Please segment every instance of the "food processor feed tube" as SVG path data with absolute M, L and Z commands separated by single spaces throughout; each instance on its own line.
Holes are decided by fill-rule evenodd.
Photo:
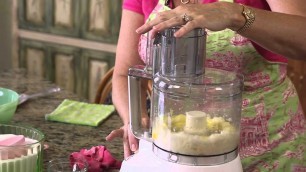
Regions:
M 180 169 L 177 171 L 190 171 L 199 172 L 204 170 L 210 172 L 215 171 L 232 169 L 234 171 L 242 171 L 240 160 L 238 154 L 238 148 L 240 129 L 240 119 L 242 99 L 242 77 L 234 72 L 224 71 L 217 69 L 204 69 L 206 37 L 205 33 L 203 29 L 196 29 L 181 38 L 177 38 L 172 35 L 179 29 L 173 28 L 163 31 L 155 40 L 148 53 L 152 63 L 150 67 L 137 66 L 129 70 L 129 107 L 131 130 L 136 137 L 151 142 L 151 146 L 140 141 L 140 151 L 128 159 L 123 162 L 123 167 L 121 171 L 142 171 L 141 166 L 135 164 L 151 160 L 150 169 L 161 171 L 175 171 L 175 169 Z M 151 109 L 150 114 L 151 124 L 149 128 L 142 127 L 141 122 L 142 106 L 141 95 L 140 91 L 142 79 L 152 79 L 153 83 L 153 91 L 151 99 Z M 142 149 L 146 144 L 149 149 Z

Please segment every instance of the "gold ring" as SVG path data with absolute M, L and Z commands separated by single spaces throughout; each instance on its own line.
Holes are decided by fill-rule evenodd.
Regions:
M 182 20 L 186 23 L 192 20 L 192 18 L 185 13 L 182 15 Z
M 181 0 L 181 3 L 183 4 L 187 4 L 191 1 L 189 0 Z

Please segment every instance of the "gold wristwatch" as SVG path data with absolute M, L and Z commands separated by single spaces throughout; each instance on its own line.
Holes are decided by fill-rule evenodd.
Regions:
M 246 21 L 244 25 L 245 26 L 243 26 L 235 32 L 240 33 L 241 33 L 248 29 L 252 25 L 255 20 L 255 14 L 251 9 L 246 7 L 247 6 L 242 5 L 243 7 L 242 15 L 245 17 Z

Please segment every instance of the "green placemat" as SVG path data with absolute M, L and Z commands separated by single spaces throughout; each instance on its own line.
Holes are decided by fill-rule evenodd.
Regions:
M 81 102 L 65 99 L 52 113 L 48 114 L 45 115 L 46 120 L 53 121 L 75 124 L 94 126 L 97 126 L 102 122 L 109 116 L 114 112 L 115 108 L 113 105 L 93 104 Z

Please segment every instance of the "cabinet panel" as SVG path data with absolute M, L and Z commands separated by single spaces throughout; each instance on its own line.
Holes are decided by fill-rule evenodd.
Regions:
M 45 0 L 19 0 L 18 3 L 18 18 L 19 22 L 18 23 L 20 28 L 38 31 L 47 31 L 47 1 Z
M 61 26 L 71 28 L 73 25 L 73 21 L 72 6 L 73 8 L 71 0 L 54 0 L 53 12 L 54 20 L 54 25 L 59 26 Z
M 49 45 L 50 49 L 51 59 L 50 64 L 54 65 L 54 68 L 52 78 L 53 81 L 62 88 L 68 90 L 72 92 L 75 92 L 76 88 L 76 84 L 78 79 L 76 76 L 77 65 L 76 65 L 78 60 L 79 60 L 80 49 L 74 47 L 66 46 L 61 46 L 53 44 Z
M 45 54 L 43 50 L 42 49 L 32 48 L 28 48 L 24 51 L 26 51 L 25 59 L 26 61 L 27 71 L 28 75 L 33 75 L 38 76 L 41 78 L 43 78 L 45 74 L 44 66 Z
M 110 43 L 116 43 L 118 38 L 119 28 L 120 30 L 121 11 L 121 7 L 122 1 L 120 0 L 112 1 L 114 0 L 89 0 L 87 1 L 82 1 L 82 7 L 84 18 L 82 21 L 82 37 L 86 39 L 105 42 Z
M 73 58 L 73 56 L 72 55 L 68 55 L 57 53 L 55 56 L 55 83 L 61 87 L 67 90 L 74 91 L 74 82 L 75 84 L 74 77 Z
M 110 34 L 110 11 L 111 13 L 110 5 L 110 1 L 108 0 L 89 0 L 89 21 L 88 28 L 90 32 L 100 32 L 104 34 L 104 35 L 109 34 Z
M 20 67 L 25 68 L 26 68 L 27 71 L 29 75 L 35 75 L 42 78 L 49 78 L 48 75 L 49 74 L 45 66 L 47 62 L 48 56 L 48 50 L 46 44 L 30 40 L 24 40 L 20 39 L 19 42 L 20 51 L 19 49 L 20 57 Z
M 25 8 L 26 14 L 26 21 L 33 23 L 39 24 L 43 24 L 45 21 L 45 1 L 43 0 L 26 0 L 26 4 Z
M 83 84 L 85 84 L 82 90 L 82 94 L 89 98 L 90 101 L 93 102 L 98 87 L 101 80 L 101 79 L 109 69 L 113 66 L 114 66 L 115 54 L 111 53 L 101 52 L 97 51 L 83 50 L 81 60 L 82 60 L 82 64 L 84 64 L 82 71 L 86 71 L 84 76 L 82 80 Z
M 50 32 L 55 34 L 68 36 L 75 37 L 79 37 L 80 35 L 80 1 L 76 0 L 54 0 L 50 1 L 50 11 L 52 11 L 52 15 L 51 16 L 52 18 L 50 22 L 50 29 L 49 27 Z

